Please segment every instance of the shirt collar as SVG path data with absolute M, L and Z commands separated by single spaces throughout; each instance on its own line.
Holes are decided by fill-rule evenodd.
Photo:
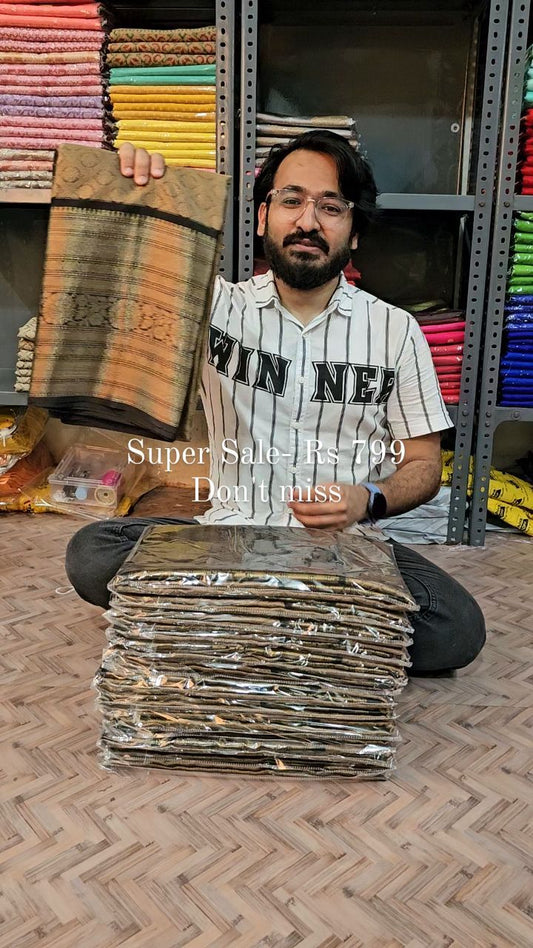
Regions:
M 282 306 L 276 286 L 272 269 L 265 273 L 253 278 L 252 281 L 257 308 L 265 308 L 271 305 Z M 352 313 L 353 294 L 358 290 L 350 284 L 341 271 L 338 285 L 324 312 L 328 314 L 336 310 L 345 317 L 350 317 Z

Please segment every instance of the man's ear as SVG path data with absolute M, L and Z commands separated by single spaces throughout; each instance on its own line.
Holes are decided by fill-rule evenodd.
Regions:
M 265 232 L 265 228 L 267 215 L 267 205 L 264 201 L 260 206 L 258 210 L 258 221 L 257 232 L 258 236 L 263 237 Z
M 352 250 L 356 250 L 358 245 L 358 236 L 357 234 L 352 237 L 351 242 L 351 248 Z

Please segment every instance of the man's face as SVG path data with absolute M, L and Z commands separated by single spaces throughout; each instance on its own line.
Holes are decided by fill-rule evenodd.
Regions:
M 352 217 L 351 211 L 340 219 L 318 219 L 313 201 L 305 201 L 302 207 L 295 213 L 281 208 L 274 203 L 260 205 L 258 213 L 258 235 L 263 237 L 265 256 L 275 275 L 294 289 L 310 290 L 322 286 L 335 278 L 350 261 L 350 252 L 357 247 L 357 236 L 351 237 Z M 274 182 L 274 189 L 295 187 L 306 196 L 317 199 L 325 195 L 342 197 L 338 180 L 336 163 L 330 155 L 299 149 L 286 157 L 279 166 Z

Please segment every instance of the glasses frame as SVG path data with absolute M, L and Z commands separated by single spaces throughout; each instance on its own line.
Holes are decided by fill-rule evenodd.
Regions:
M 329 222 L 341 221 L 345 220 L 345 215 L 355 207 L 355 202 L 349 200 L 342 197 L 330 198 L 342 202 L 346 207 L 346 213 L 338 218 L 325 216 Z M 283 192 L 287 192 L 303 196 L 302 192 L 295 191 L 291 188 L 287 187 L 285 188 L 275 188 L 270 190 L 267 194 L 265 199 L 265 203 L 269 203 L 269 199 L 278 194 Z M 325 196 L 314 199 L 306 195 L 305 200 L 305 209 L 310 201 L 315 205 L 315 217 L 320 221 L 319 213 L 317 207 L 317 203 L 329 199 Z M 294 217 L 295 219 L 305 212 L 303 208 L 297 209 Z M 286 208 L 287 211 L 291 209 Z

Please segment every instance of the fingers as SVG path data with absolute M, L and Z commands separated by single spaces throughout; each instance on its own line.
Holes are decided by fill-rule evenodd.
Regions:
M 328 528 L 343 529 L 347 524 L 346 517 L 341 517 L 333 515 L 329 516 L 322 515 L 310 517 L 303 515 L 299 515 L 293 510 L 294 514 L 299 521 L 303 526 L 311 528 Z
M 133 177 L 134 182 L 138 185 L 146 185 L 151 177 L 156 178 L 161 178 L 165 172 L 165 162 L 163 156 L 158 153 L 149 154 L 145 149 L 137 148 L 132 143 L 125 143 L 118 149 L 120 170 L 123 175 L 127 177 Z
M 152 177 L 159 178 L 163 176 L 165 172 L 165 162 L 164 158 L 161 154 L 157 153 L 152 153 L 150 157 L 150 170 Z

